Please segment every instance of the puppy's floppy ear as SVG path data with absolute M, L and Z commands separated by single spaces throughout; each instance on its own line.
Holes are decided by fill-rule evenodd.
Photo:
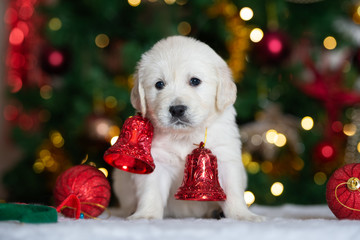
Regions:
M 138 111 L 140 111 L 143 117 L 145 117 L 146 112 L 145 93 L 140 77 L 139 71 L 137 71 L 134 75 L 134 85 L 131 92 L 131 103 L 134 108 Z
M 231 71 L 227 65 L 223 66 L 222 66 L 217 69 L 218 79 L 216 98 L 216 106 L 217 110 L 221 112 L 222 111 L 227 107 L 235 102 L 237 94 L 237 88 L 233 80 Z

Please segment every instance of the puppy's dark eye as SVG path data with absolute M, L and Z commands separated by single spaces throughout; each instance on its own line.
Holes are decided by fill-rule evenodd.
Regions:
M 195 86 L 193 87 L 200 85 L 201 84 L 201 80 L 197 78 L 193 77 L 194 78 L 191 78 L 189 82 L 190 86 Z
M 156 89 L 160 90 L 164 88 L 165 87 L 165 83 L 163 81 L 159 81 L 155 83 L 155 85 Z

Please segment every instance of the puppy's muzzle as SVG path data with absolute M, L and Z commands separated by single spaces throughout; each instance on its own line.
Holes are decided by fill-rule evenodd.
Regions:
M 170 106 L 169 111 L 170 112 L 172 117 L 180 119 L 183 118 L 187 109 L 187 106 L 183 105 L 176 105 L 174 106 Z

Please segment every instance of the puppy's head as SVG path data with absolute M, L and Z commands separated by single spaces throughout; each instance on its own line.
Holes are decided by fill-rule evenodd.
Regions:
M 236 96 L 236 86 L 233 82 L 231 72 L 224 60 L 218 55 L 207 45 L 201 42 L 191 38 L 179 36 L 174 36 L 162 40 L 155 44 L 148 52 L 144 53 L 139 62 L 137 68 L 135 75 L 135 83 L 131 93 L 131 101 L 134 108 L 150 119 L 155 126 L 159 128 L 182 130 L 190 130 L 197 127 L 205 125 L 214 117 L 222 112 L 225 108 L 234 103 Z

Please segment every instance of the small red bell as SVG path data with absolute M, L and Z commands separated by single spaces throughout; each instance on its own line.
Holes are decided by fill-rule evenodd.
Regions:
M 153 135 L 153 126 L 149 120 L 138 115 L 136 115 L 127 119 L 124 123 L 119 137 L 116 143 L 107 150 L 104 155 L 104 160 L 112 166 L 128 172 L 136 173 L 141 174 L 146 174 L 150 173 L 154 170 L 155 166 L 153 159 L 151 155 L 151 146 Z
M 175 198 L 179 200 L 213 201 L 223 201 L 226 199 L 226 195 L 220 185 L 218 179 L 217 159 L 215 155 L 208 149 L 203 146 L 205 146 L 203 142 L 201 142 L 199 147 L 193 150 L 192 153 L 187 156 L 186 161 L 183 181 L 181 186 L 175 195 Z

